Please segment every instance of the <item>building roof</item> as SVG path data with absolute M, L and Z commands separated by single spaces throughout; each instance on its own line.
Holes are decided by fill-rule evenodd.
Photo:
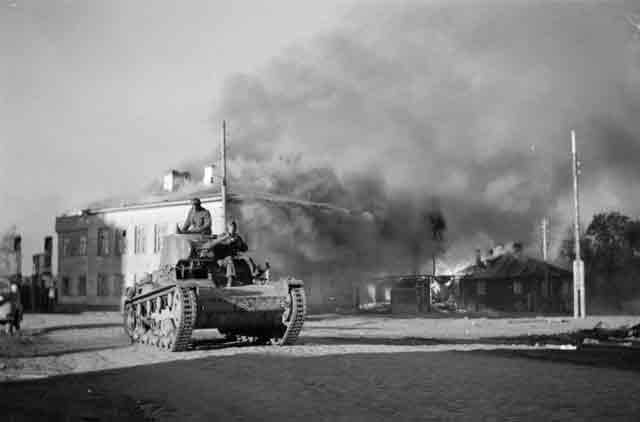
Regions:
M 525 256 L 520 253 L 505 253 L 497 257 L 488 259 L 480 265 L 476 264 L 466 267 L 457 274 L 467 279 L 501 279 L 535 277 L 536 278 L 544 278 L 546 272 L 549 277 L 569 277 L 572 273 L 567 270 L 537 259 Z
M 195 184 L 173 192 L 160 191 L 131 197 L 110 198 L 89 204 L 84 210 L 64 213 L 60 217 L 75 216 L 83 213 L 94 214 L 143 208 L 160 207 L 170 205 L 188 204 L 192 198 L 197 197 L 205 201 L 213 201 L 220 200 L 220 189 L 216 186 L 207 186 L 200 184 Z M 258 200 L 258 201 L 311 207 L 348 214 L 358 214 L 358 211 L 351 210 L 328 203 L 316 202 L 283 195 L 249 191 L 239 192 L 235 190 L 227 195 L 228 201 L 243 201 Z
M 172 202 L 187 201 L 195 197 L 204 198 L 220 196 L 220 190 L 218 186 L 208 186 L 200 184 L 190 186 L 187 186 L 181 189 L 171 192 L 157 190 L 142 194 L 133 195 L 129 197 L 112 197 L 90 203 L 86 208 L 90 210 L 98 210 L 114 208 L 123 208 L 144 205 L 158 204 Z

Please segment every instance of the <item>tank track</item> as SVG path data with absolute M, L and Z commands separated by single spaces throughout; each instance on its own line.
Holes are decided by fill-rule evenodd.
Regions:
M 280 339 L 276 340 L 276 344 L 283 346 L 286 345 L 293 345 L 297 339 L 304 323 L 306 312 L 306 298 L 304 290 L 302 286 L 290 286 L 291 308 L 288 322 L 283 321 L 286 327 L 286 329 L 283 335 Z
M 190 288 L 180 288 L 182 301 L 182 313 L 178 330 L 175 341 L 172 348 L 169 349 L 172 351 L 183 351 L 188 349 L 191 341 L 191 337 L 196 318 L 196 301 L 195 292 Z
M 193 329 L 196 319 L 196 302 L 195 293 L 192 288 L 186 287 L 174 286 L 148 293 L 125 302 L 125 330 L 133 342 L 151 345 L 169 351 L 183 351 L 189 348 Z

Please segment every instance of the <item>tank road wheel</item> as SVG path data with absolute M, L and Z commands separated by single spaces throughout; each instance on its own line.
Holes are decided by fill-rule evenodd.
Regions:
M 165 350 L 176 351 L 186 350 L 189 346 L 192 332 L 196 317 L 196 300 L 195 293 L 191 288 L 174 287 L 142 298 L 138 300 L 134 299 L 130 302 L 125 304 L 124 323 L 125 331 L 133 341 L 154 346 Z
M 306 297 L 302 286 L 293 286 L 289 288 L 289 293 L 284 302 L 284 308 L 282 316 L 282 324 L 281 328 L 284 331 L 282 335 L 272 339 L 273 343 L 280 345 L 291 345 L 295 343 L 303 326 L 306 312 Z

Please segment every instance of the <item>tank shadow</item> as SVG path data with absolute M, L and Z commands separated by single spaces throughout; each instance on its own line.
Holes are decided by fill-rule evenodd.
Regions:
M 456 338 L 418 337 L 390 337 L 356 336 L 316 336 L 312 335 L 306 336 L 303 334 L 298 340 L 297 344 L 312 345 L 351 345 L 355 344 L 372 345 L 424 346 L 433 345 L 469 345 L 474 344 L 497 345 L 519 345 L 524 346 L 547 345 L 575 345 L 575 339 L 570 336 L 535 336 L 501 337 L 471 338 L 466 339 Z M 358 328 L 352 328 L 356 331 L 362 331 Z
M 218 349 L 237 348 L 250 347 L 258 345 L 254 342 L 248 341 L 231 341 L 224 339 L 200 339 L 196 340 L 193 340 L 190 347 L 190 350 L 195 351 L 218 350 Z

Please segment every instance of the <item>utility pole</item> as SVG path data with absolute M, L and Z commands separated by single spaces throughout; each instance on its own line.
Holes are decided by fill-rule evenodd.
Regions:
M 221 191 L 222 213 L 221 218 L 222 222 L 222 226 L 221 231 L 225 231 L 227 226 L 227 176 L 226 153 L 226 122 L 227 121 L 223 120 L 222 125 L 222 134 L 220 150 L 221 150 L 221 168 L 222 172 L 221 179 Z
M 545 216 L 542 220 L 541 226 L 542 234 L 542 253 L 543 261 L 547 263 L 548 257 L 548 242 L 547 238 L 548 228 L 548 220 Z
M 547 238 L 548 232 L 548 221 L 547 217 L 543 217 L 541 226 L 542 234 L 542 254 L 544 265 L 544 283 L 543 294 L 545 298 L 550 298 L 551 287 L 549 281 L 549 274 L 547 262 L 548 260 L 548 242 Z
M 574 318 L 584 318 L 586 314 L 585 304 L 586 306 L 584 275 L 584 263 L 581 258 L 580 245 L 580 220 L 579 197 L 579 169 L 580 165 L 577 158 L 575 132 L 574 130 L 571 131 L 572 153 L 573 184 L 574 192 L 574 235 L 575 257 L 573 264 L 573 280 L 574 302 Z

